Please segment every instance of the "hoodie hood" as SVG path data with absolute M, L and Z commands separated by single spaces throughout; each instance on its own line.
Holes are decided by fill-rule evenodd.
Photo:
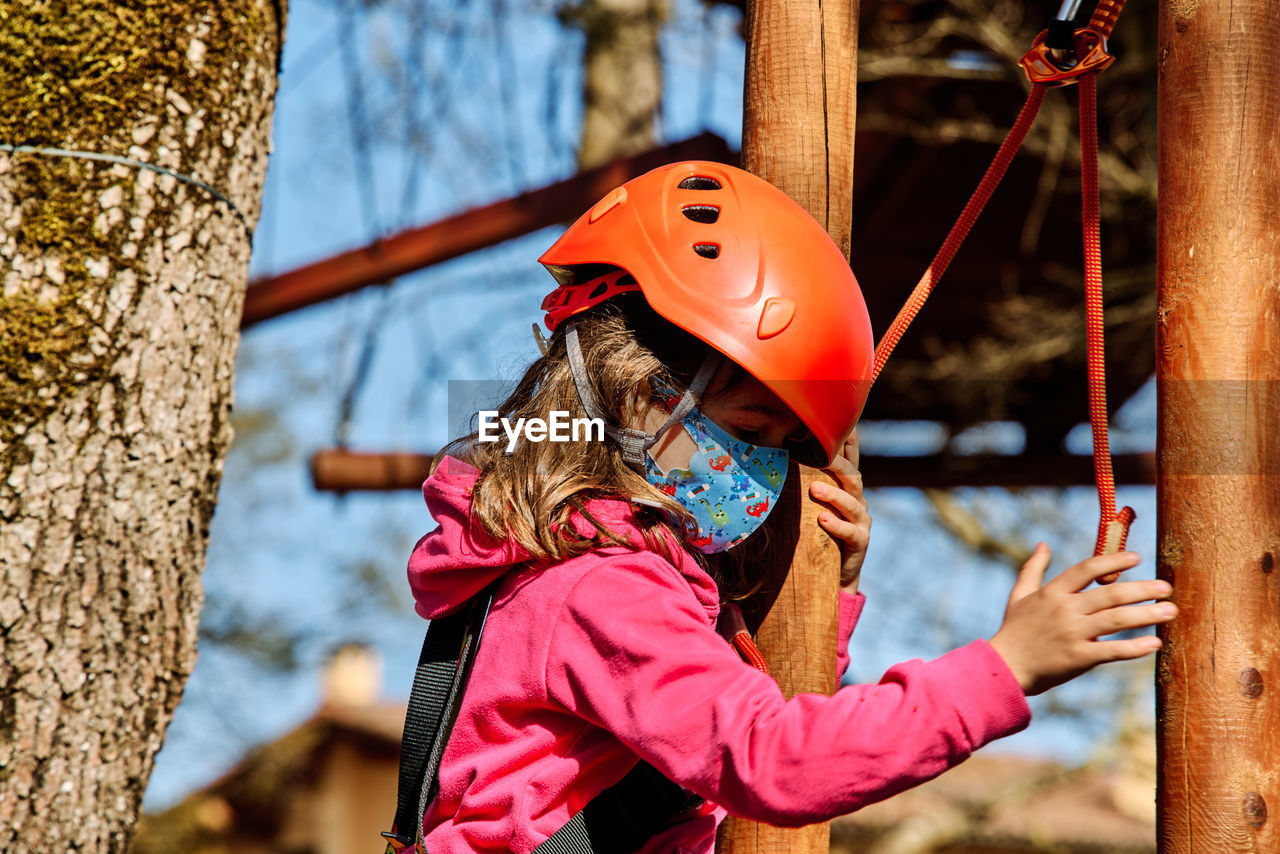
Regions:
M 476 467 L 447 455 L 423 486 L 424 501 L 437 527 L 419 540 L 409 558 L 408 577 L 418 614 L 428 620 L 452 613 L 502 575 L 531 560 L 529 553 L 512 540 L 497 540 L 487 534 L 481 525 L 471 520 L 471 494 L 480 472 Z M 585 505 L 592 516 L 616 535 L 642 548 L 646 548 L 634 507 L 622 499 L 593 499 Z M 714 581 L 682 545 L 672 539 L 670 546 L 679 570 L 712 620 L 719 612 L 718 590 Z M 626 551 L 623 547 L 607 545 L 571 560 L 599 559 L 598 554 Z M 594 525 L 575 513 L 572 522 L 583 535 L 595 533 Z

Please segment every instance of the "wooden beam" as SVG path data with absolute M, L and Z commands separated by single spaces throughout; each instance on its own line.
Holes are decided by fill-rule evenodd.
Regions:
M 1158 481 L 1157 488 L 1158 575 L 1173 583 L 1180 616 L 1159 630 L 1165 644 L 1157 661 L 1157 841 L 1160 854 L 1280 852 L 1280 489 L 1280 156 L 1280 14 L 1268 0 L 1163 0 L 1159 3 L 1157 298 Z
M 318 491 L 339 493 L 372 491 L 419 490 L 427 478 L 434 455 L 414 452 L 365 452 L 338 448 L 317 450 L 311 457 L 310 467 L 313 486 Z
M 851 243 L 854 134 L 858 22 L 858 0 L 748 0 L 746 7 L 746 59 L 742 167 L 777 185 L 822 223 L 847 259 Z M 815 524 L 819 506 L 807 498 L 810 484 L 816 480 L 835 482 L 819 470 L 795 466 L 787 488 L 795 488 L 794 513 L 773 512 L 768 522 L 773 540 L 794 545 L 771 556 L 774 578 L 765 588 L 779 591 L 755 638 L 784 694 L 833 693 L 839 687 L 835 665 L 840 553 L 838 545 Z M 790 830 L 730 817 L 719 830 L 719 850 L 731 854 L 825 854 L 829 849 L 829 825 L 825 822 Z
M 622 157 L 568 179 L 526 193 L 394 234 L 361 248 L 350 250 L 287 272 L 251 282 L 246 292 L 241 328 L 373 285 L 389 283 L 393 278 L 562 222 L 587 208 L 615 186 L 673 160 L 700 159 L 734 163 L 737 159 L 724 140 L 712 133 L 703 134 L 636 155 Z
M 996 487 L 1010 488 L 1094 486 L 1093 457 L 1083 455 L 1023 456 L 974 455 L 970 456 L 864 456 L 860 465 L 867 483 L 879 488 L 907 487 L 919 488 Z M 315 452 L 311 460 L 312 481 L 317 490 L 336 492 L 418 490 L 425 478 L 433 455 L 413 452 L 365 452 L 342 449 L 326 449 Z M 1155 453 L 1115 454 L 1113 462 L 1116 483 L 1120 485 L 1153 485 L 1155 481 Z

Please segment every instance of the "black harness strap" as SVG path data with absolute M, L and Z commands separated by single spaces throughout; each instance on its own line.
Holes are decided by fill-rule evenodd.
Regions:
M 473 662 L 497 583 L 488 588 L 457 613 L 431 621 L 425 636 L 406 713 L 399 764 L 397 808 L 391 831 L 381 834 L 389 840 L 386 854 L 399 854 L 419 841 L 425 809 L 435 794 L 439 764 L 461 702 L 462 693 Z
M 623 779 L 593 799 L 565 825 L 536 849 L 534 854 L 628 854 L 637 851 L 658 832 L 682 815 L 700 807 L 704 801 L 667 778 L 646 762 L 640 761 Z
M 497 581 L 457 613 L 431 621 L 425 637 L 406 714 L 400 757 L 397 810 L 391 831 L 382 834 L 388 841 L 386 854 L 399 854 L 419 844 L 425 811 L 436 793 L 440 761 L 456 718 L 496 587 Z M 642 760 L 619 782 L 600 794 L 535 850 L 535 854 L 631 854 L 674 819 L 702 805 L 702 799 L 675 784 Z

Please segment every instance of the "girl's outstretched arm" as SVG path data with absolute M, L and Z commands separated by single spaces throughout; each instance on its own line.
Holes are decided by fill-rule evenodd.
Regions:
M 578 579 L 554 621 L 545 674 L 548 698 L 610 734 L 671 778 L 738 815 L 789 827 L 829 819 L 914 786 L 961 762 L 982 744 L 1024 728 L 1031 717 L 1022 691 L 1006 664 L 985 641 L 978 641 L 930 662 L 915 660 L 891 667 L 879 684 L 847 686 L 832 696 L 800 695 L 787 701 L 771 678 L 742 663 L 708 623 L 707 615 L 676 568 L 650 553 L 630 553 L 608 557 Z

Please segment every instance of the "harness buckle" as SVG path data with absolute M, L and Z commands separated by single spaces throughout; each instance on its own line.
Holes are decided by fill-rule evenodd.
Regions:
M 633 466 L 639 466 L 643 472 L 645 464 L 645 452 L 655 443 L 658 438 L 642 430 L 627 427 L 615 428 L 613 436 L 620 446 L 624 462 Z
M 1075 31 L 1074 64 L 1064 68 L 1059 59 L 1055 58 L 1053 49 L 1046 44 L 1047 29 L 1036 36 L 1031 47 L 1019 62 L 1031 83 L 1055 87 L 1060 87 L 1074 84 L 1081 75 L 1101 71 L 1114 62 L 1115 57 L 1107 52 L 1105 37 L 1092 28 L 1087 27 Z
M 415 841 L 413 837 L 403 836 L 398 834 L 394 831 L 382 831 L 381 836 L 387 840 L 387 845 L 384 854 L 401 854 L 412 846 Z

